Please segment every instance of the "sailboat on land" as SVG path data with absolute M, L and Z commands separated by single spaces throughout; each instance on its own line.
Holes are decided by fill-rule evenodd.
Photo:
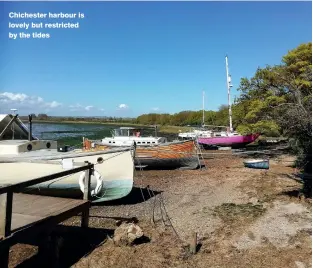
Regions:
M 91 177 L 91 192 L 92 202 L 101 202 L 119 199 L 128 195 L 131 191 L 133 186 L 134 172 L 134 148 L 117 148 L 103 151 L 89 152 L 82 149 L 69 150 L 65 147 L 58 147 L 57 141 L 47 140 L 40 140 L 32 135 L 32 129 L 31 116 L 29 116 L 29 130 L 20 120 L 17 115 L 3 114 L 0 117 L 0 166 L 1 170 L 0 185 L 12 184 L 56 173 L 82 165 L 86 161 L 95 164 L 94 172 Z M 32 193 L 55 196 L 72 197 L 77 197 L 82 196 L 84 189 L 84 171 L 80 174 L 74 174 L 25 188 L 25 192 Z
M 231 77 L 229 73 L 228 66 L 228 58 L 226 55 L 225 59 L 226 63 L 226 74 L 227 80 L 228 100 L 229 122 L 229 127 L 219 126 L 212 126 L 218 128 L 226 128 L 226 131 L 213 131 L 207 130 L 206 132 L 203 130 L 194 131 L 189 137 L 197 139 L 198 143 L 204 147 L 204 148 L 208 148 L 212 146 L 218 146 L 222 147 L 225 146 L 229 146 L 233 148 L 243 147 L 248 144 L 254 142 L 258 138 L 260 134 L 256 133 L 255 134 L 241 135 L 233 130 L 232 119 L 232 114 L 230 96 L 230 90 L 232 86 L 231 81 Z M 178 137 L 184 138 L 189 136 L 185 133 L 180 133 Z M 204 127 L 204 99 L 203 102 L 203 118 L 202 127 Z

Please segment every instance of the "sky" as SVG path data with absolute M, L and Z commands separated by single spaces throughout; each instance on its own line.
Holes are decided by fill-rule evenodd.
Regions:
M 202 110 L 202 90 L 205 90 L 205 110 L 216 110 L 222 105 L 227 103 L 227 94 L 225 57 L 227 53 L 233 87 L 231 93 L 231 98 L 239 94 L 237 90 L 242 77 L 252 77 L 257 68 L 280 63 L 283 55 L 300 44 L 312 41 L 312 2 L 205 2 L 0 2 L 0 113 L 9 113 L 11 108 L 17 108 L 19 114 L 42 113 L 65 116 L 105 116 L 134 117 L 146 113 L 175 113 L 185 110 Z M 84 19 L 23 19 L 9 18 L 9 12 L 34 13 L 84 13 Z M 42 23 L 79 23 L 79 28 L 69 29 L 30 28 L 26 29 L 9 28 L 9 24 Z M 50 38 L 11 39 L 8 34 L 18 34 L 19 32 L 30 33 L 38 32 L 49 34 Z

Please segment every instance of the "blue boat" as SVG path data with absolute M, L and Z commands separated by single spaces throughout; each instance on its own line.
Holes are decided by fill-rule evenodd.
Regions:
M 269 169 L 269 160 L 267 159 L 249 159 L 251 160 L 247 160 L 243 161 L 245 167 L 249 168 L 260 169 Z

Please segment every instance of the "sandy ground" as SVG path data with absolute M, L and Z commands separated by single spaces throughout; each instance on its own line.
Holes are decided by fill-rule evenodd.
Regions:
M 137 171 L 134 188 L 131 194 L 123 200 L 92 207 L 90 222 L 91 230 L 84 234 L 81 229 L 73 227 L 81 222 L 79 217 L 72 218 L 65 223 L 65 230 L 59 233 L 63 240 L 60 249 L 60 261 L 64 267 L 131 267 L 135 268 L 182 267 L 281 267 L 300 268 L 312 266 L 311 255 L 312 222 L 311 199 L 299 200 L 297 190 L 302 186 L 293 174 L 295 170 L 289 166 L 291 157 L 280 158 L 278 162 L 271 159 L 269 171 L 248 169 L 243 167 L 242 158 L 222 155 L 216 158 L 206 160 L 207 169 L 186 171 Z M 118 220 L 135 221 L 143 229 L 145 237 L 132 246 L 115 246 L 111 239 Z M 17 245 L 11 248 L 10 257 L 10 267 L 43 267 L 36 256 L 37 248 L 25 245 Z M 193 232 L 198 232 L 198 254 L 190 255 L 188 246 Z

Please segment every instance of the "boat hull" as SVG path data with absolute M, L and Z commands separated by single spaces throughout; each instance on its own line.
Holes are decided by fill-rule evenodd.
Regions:
M 186 141 L 167 143 L 153 147 L 137 147 L 135 155 L 135 165 L 140 166 L 146 166 L 150 169 L 156 169 L 167 168 L 171 169 L 178 168 L 191 169 L 195 169 L 199 167 L 199 160 L 195 143 L 192 139 L 191 141 Z
M 222 146 L 233 147 L 244 146 L 255 141 L 259 136 L 259 134 L 251 134 L 249 135 L 227 136 L 228 137 L 216 137 L 198 138 L 198 143 L 205 146 Z
M 269 169 L 269 160 L 246 160 L 243 162 L 245 167 L 249 168 L 260 169 Z
M 101 186 L 97 192 L 92 197 L 92 202 L 94 203 L 115 200 L 126 196 L 131 192 L 133 185 L 134 169 L 133 152 L 130 150 L 126 151 L 101 154 L 101 152 L 94 154 L 80 154 L 79 156 L 67 155 L 68 160 L 81 163 L 87 161 L 95 164 L 95 170 L 101 177 Z M 48 160 L 44 163 L 37 163 L 33 159 L 23 159 L 18 162 L 0 164 L 2 175 L 0 179 L 0 184 L 11 184 L 44 176 L 63 171 L 65 169 L 62 164 L 62 159 L 54 159 Z M 84 172 L 81 172 L 25 188 L 25 193 L 29 193 L 65 197 L 70 197 L 77 198 L 83 196 L 82 187 L 79 182 L 80 178 Z M 91 191 L 95 190 L 98 182 L 97 178 L 94 173 L 91 177 Z M 99 157 L 102 157 L 104 163 L 97 163 Z M 121 164 L 124 169 L 121 169 Z

